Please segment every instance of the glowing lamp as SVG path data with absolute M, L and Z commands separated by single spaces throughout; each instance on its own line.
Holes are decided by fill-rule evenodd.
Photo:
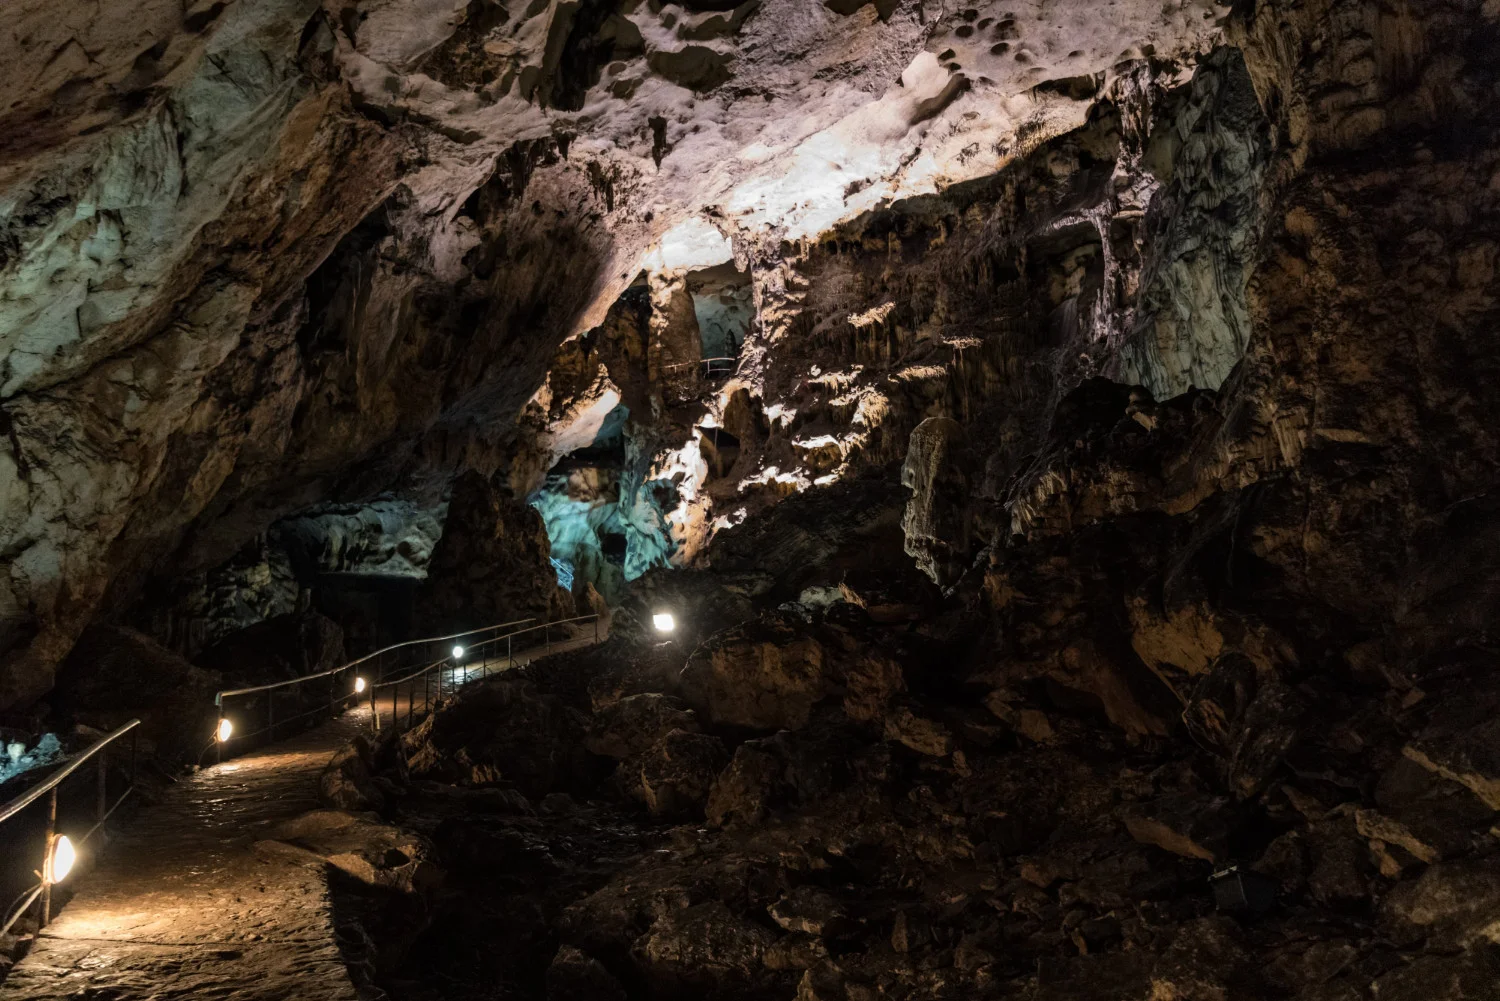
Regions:
M 218 723 L 216 731 L 216 738 L 220 743 L 227 742 L 233 734 L 233 723 L 227 718 L 221 718 Z
M 358 694 L 362 693 L 366 690 L 367 686 L 366 680 L 362 677 L 356 677 L 354 684 L 354 692 Z
M 65 879 L 74 866 L 77 856 L 76 850 L 70 839 L 65 835 L 59 835 L 54 840 L 44 868 L 44 878 L 47 883 L 58 883 Z
M 455 645 L 452 650 L 452 656 L 454 660 L 461 659 L 465 653 L 465 648 L 460 645 Z
M 666 612 L 658 612 L 653 614 L 652 621 L 655 628 L 658 632 L 668 633 L 675 630 L 675 620 L 673 614 Z

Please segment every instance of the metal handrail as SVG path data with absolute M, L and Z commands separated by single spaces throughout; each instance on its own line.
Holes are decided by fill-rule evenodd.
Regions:
M 380 717 L 375 698 L 376 690 L 392 688 L 392 721 L 399 726 L 399 686 L 424 678 L 434 670 L 448 665 L 457 666 L 454 657 L 445 657 L 401 677 L 377 682 L 368 686 L 372 728 L 378 731 L 380 727 Z M 539 630 L 551 630 L 549 627 L 592 620 L 595 624 L 595 643 L 599 640 L 598 633 L 599 612 L 541 623 L 486 640 L 481 646 Z M 408 692 L 407 715 L 408 727 L 414 717 L 415 684 Z M 424 712 L 428 711 L 430 699 L 430 688 L 424 680 Z M 508 643 L 506 659 L 513 661 L 513 651 Z M 488 658 L 482 660 L 486 667 L 481 677 L 488 677 Z M 440 672 L 438 697 L 442 698 L 442 676 Z M 470 679 L 455 680 L 454 688 L 464 684 Z M 551 637 L 547 633 L 547 644 L 550 651 Z
M 441 642 L 492 630 L 534 621 L 534 617 L 530 617 L 443 636 L 427 637 L 406 641 L 388 646 L 328 670 L 268 684 L 220 691 L 215 694 L 215 705 L 222 705 L 222 699 L 226 697 L 248 694 L 280 688 L 334 675 L 391 651 L 423 643 Z
M 740 359 L 736 356 L 727 356 L 723 357 L 704 358 L 694 361 L 682 362 L 669 365 L 663 366 L 662 371 L 671 371 L 695 365 L 710 365 L 717 362 L 736 362 Z
M 98 741 L 69 761 L 67 765 L 43 783 L 0 808 L 0 823 L 7 821 L 66 779 L 84 763 L 110 743 L 141 724 L 139 719 L 133 719 L 116 730 Z
M 58 790 L 61 784 L 112 743 L 127 733 L 135 731 L 141 720 L 132 719 L 75 756 L 43 782 L 0 808 L 0 825 L 50 793 L 49 813 L 44 852 L 43 872 L 49 871 L 48 859 L 51 855 L 56 837 Z M 138 731 L 132 739 L 130 784 L 111 806 L 107 801 L 107 769 L 104 757 L 98 759 L 96 802 L 96 823 L 77 841 L 80 847 L 88 842 L 135 790 Z M 25 899 L 11 915 L 0 914 L 0 935 L 5 934 L 39 897 L 43 900 L 39 927 L 45 927 L 51 916 L 51 883 L 45 875 L 41 883 L 22 894 Z

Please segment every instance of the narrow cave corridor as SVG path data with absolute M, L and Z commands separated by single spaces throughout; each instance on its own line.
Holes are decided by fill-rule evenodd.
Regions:
M 365 1001 L 1495 1001 L 1500 974 L 1500 395 L 1500 7 L 1492 0 L 1207 0 L 937 4 L 924 0 L 182 0 L 12 0 L 0 46 L 0 891 L 0 1001 L 191 999 Z

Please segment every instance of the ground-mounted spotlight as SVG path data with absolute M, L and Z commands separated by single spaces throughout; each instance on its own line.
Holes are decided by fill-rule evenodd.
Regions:
M 367 681 L 362 677 L 356 677 L 354 683 L 354 691 L 357 695 L 363 693 L 367 687 Z
M 216 738 L 218 742 L 223 743 L 228 741 L 231 737 L 233 733 L 233 723 L 227 718 L 220 718 L 216 730 Z
M 654 628 L 659 632 L 666 633 L 670 633 L 674 631 L 676 627 L 675 618 L 670 612 L 658 612 L 653 614 L 652 620 Z
M 452 649 L 452 658 L 456 661 L 462 659 L 465 653 L 465 648 L 460 645 L 455 645 Z
M 55 884 L 64 880 L 74 867 L 77 857 L 76 849 L 70 839 L 65 835 L 59 835 L 54 838 L 46 859 L 43 875 L 44 881 L 49 884 Z

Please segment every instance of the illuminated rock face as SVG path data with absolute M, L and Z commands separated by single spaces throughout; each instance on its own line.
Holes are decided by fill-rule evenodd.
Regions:
M 0 391 L 6 447 L 0 449 L 0 643 L 5 663 L 0 705 L 34 700 L 86 621 L 128 605 L 146 581 L 211 570 L 278 519 L 319 503 L 356 504 L 415 480 L 429 496 L 464 466 L 494 472 L 511 455 L 513 418 L 541 382 L 560 337 L 594 326 L 641 270 L 682 273 L 724 264 L 726 237 L 751 257 L 764 238 L 804 240 L 886 201 L 989 174 L 1038 139 L 1070 129 L 1146 55 L 1188 66 L 1222 31 L 1217 7 L 1068 4 L 1014 11 L 995 4 L 942 12 L 918 2 L 852 8 L 780 0 L 709 10 L 644 5 L 398 2 L 342 5 L 289 0 L 180 5 L 137 0 L 100 11 L 20 0 L 0 50 L 8 70 L 0 91 L 0 284 Z M 684 299 L 714 345 L 727 345 L 745 316 L 744 294 L 687 287 Z M 679 554 L 696 552 L 705 539 L 686 513 L 668 528 Z

